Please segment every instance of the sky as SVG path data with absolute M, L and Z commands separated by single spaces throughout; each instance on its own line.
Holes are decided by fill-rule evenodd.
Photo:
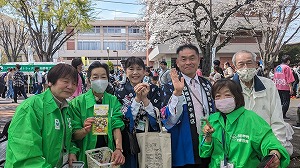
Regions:
M 139 4 L 138 0 L 92 0 L 92 2 L 94 5 L 96 9 L 97 15 L 96 14 L 97 19 L 106 20 L 114 19 L 116 17 L 139 17 L 142 15 L 137 15 L 143 13 L 142 11 L 144 7 L 143 5 L 137 5 Z
M 96 10 L 95 10 L 97 14 L 95 19 L 107 20 L 111 20 L 115 18 L 116 17 L 133 17 L 137 18 L 142 16 L 143 10 L 145 6 L 143 5 L 137 5 L 139 4 L 139 0 L 92 0 L 92 4 L 93 3 Z M 299 42 L 300 40 L 300 33 L 299 33 L 288 43 L 292 43 Z M 291 33 L 287 33 L 286 38 L 288 38 L 289 37 Z

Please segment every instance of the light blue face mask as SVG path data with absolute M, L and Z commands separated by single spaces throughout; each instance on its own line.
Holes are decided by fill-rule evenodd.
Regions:
M 100 79 L 96 80 L 91 80 L 91 86 L 92 90 L 96 92 L 97 93 L 104 93 L 104 92 L 106 89 L 108 85 L 108 80 L 106 79 Z

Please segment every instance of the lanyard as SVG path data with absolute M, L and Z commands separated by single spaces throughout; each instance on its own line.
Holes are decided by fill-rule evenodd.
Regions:
M 201 84 L 200 83 L 200 88 L 201 96 L 200 94 L 202 101 L 202 103 L 191 89 L 190 86 L 187 86 L 190 93 L 194 94 L 193 95 L 203 108 L 203 116 L 207 116 L 205 115 L 208 114 L 208 113 L 204 104 L 204 99 L 203 98 L 204 96 Z M 198 91 L 197 87 L 196 90 Z M 193 80 L 192 78 L 191 80 Z
M 227 154 L 226 150 L 226 146 L 225 141 L 226 143 L 225 139 L 226 141 L 225 136 L 225 129 L 222 129 L 222 142 L 224 153 L 224 166 L 227 166 L 228 161 L 227 160 L 227 155 L 226 152 Z

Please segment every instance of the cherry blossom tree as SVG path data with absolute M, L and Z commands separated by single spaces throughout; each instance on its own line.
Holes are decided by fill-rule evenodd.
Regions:
M 212 53 L 212 48 L 215 48 L 217 52 L 229 42 L 235 35 L 237 33 L 243 30 L 249 30 L 245 21 L 236 14 L 240 10 L 248 7 L 248 5 L 252 3 L 252 0 L 206 0 L 144 0 L 144 3 L 147 3 L 147 8 L 145 14 L 145 19 L 147 23 L 147 29 L 149 29 L 149 47 L 153 47 L 159 44 L 168 44 L 172 47 L 186 43 L 192 43 L 198 45 L 199 48 L 204 59 L 202 68 L 204 75 L 208 75 L 210 73 L 212 61 L 211 59 Z
M 292 40 L 299 32 L 300 27 L 299 20 L 300 12 L 299 5 L 299 0 L 263 0 L 261 1 L 257 1 L 253 3 L 253 6 L 244 12 L 243 15 L 245 19 L 252 27 L 250 32 L 256 39 L 259 49 L 259 55 L 264 62 L 265 66 L 268 70 L 273 67 L 273 62 L 277 59 L 280 52 L 286 44 Z M 260 32 L 263 41 L 258 40 L 259 37 L 254 35 L 258 32 Z M 251 20 L 253 17 L 257 18 L 255 22 Z

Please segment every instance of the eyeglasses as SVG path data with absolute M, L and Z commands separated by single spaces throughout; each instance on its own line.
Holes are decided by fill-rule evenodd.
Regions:
M 252 67 L 254 64 L 252 61 L 250 62 L 238 62 L 237 65 L 238 68 L 241 68 L 246 66 L 247 67 Z

